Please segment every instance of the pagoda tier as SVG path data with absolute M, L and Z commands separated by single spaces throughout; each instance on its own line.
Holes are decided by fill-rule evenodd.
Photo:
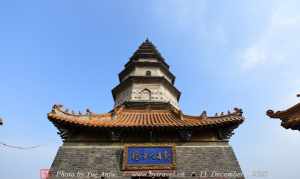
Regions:
M 160 53 L 156 48 L 154 44 L 147 39 L 139 46 L 138 50 L 136 50 L 132 56 L 129 61 L 125 66 L 126 67 L 127 67 L 132 63 L 133 63 L 142 59 L 152 59 L 152 61 L 157 61 L 161 63 L 167 68 L 169 68 L 169 66 L 165 61 L 165 60 Z
M 164 129 L 182 131 L 190 131 L 191 136 L 193 130 L 206 129 L 214 129 L 218 134 L 219 139 L 228 139 L 233 134 L 233 130 L 239 126 L 244 120 L 241 109 L 234 108 L 234 112 L 226 114 L 220 113 L 222 114 L 211 117 L 207 116 L 205 112 L 198 116 L 192 116 L 183 114 L 181 111 L 168 104 L 162 104 L 160 103 L 142 106 L 135 103 L 125 103 L 124 105 L 117 107 L 109 113 L 100 114 L 96 114 L 89 111 L 85 114 L 78 114 L 70 113 L 68 109 L 63 109 L 63 105 L 54 105 L 52 110 L 48 115 L 49 120 L 60 130 L 60 134 L 63 139 L 68 139 L 69 136 L 68 131 L 82 128 L 114 131 L 130 130 L 134 130 L 138 129 L 155 131 Z
M 270 117 L 273 118 L 279 118 L 282 122 L 281 121 L 281 126 L 287 129 L 298 130 L 300 130 L 300 103 L 297 104 L 287 109 L 282 111 L 278 111 L 274 112 L 273 110 L 268 110 L 266 114 Z
M 169 70 L 169 66 L 153 44 L 153 43 L 148 40 L 144 41 L 134 53 L 125 66 L 124 64 L 124 69 L 119 73 L 119 77 L 120 83 L 112 90 L 112 94 L 115 102 L 115 107 L 119 106 L 126 102 L 164 103 L 169 103 L 175 107 L 175 108 L 179 109 L 179 101 L 181 93 L 174 85 L 175 81 L 175 77 Z
M 155 68 L 162 72 L 160 73 L 163 74 L 164 74 L 167 80 L 173 85 L 174 85 L 176 77 L 169 71 L 169 69 L 164 66 L 159 62 L 153 61 L 152 62 L 148 61 L 135 61 L 131 63 L 127 65 L 127 66 L 124 70 L 119 73 L 119 78 L 120 82 L 124 81 L 125 80 L 129 77 L 131 72 L 135 70 L 135 68 L 139 68 L 140 69 L 145 68 L 143 69 L 150 68 Z
M 146 87 L 146 84 L 153 85 L 153 86 L 156 84 L 158 86 L 167 88 L 168 92 L 169 90 L 171 94 L 176 94 L 176 98 L 174 99 L 179 100 L 180 98 L 181 92 L 176 88 L 172 85 L 163 77 L 158 76 L 149 78 L 150 77 L 142 76 L 131 76 L 114 88 L 112 91 L 113 96 L 115 100 L 118 98 L 118 94 L 124 91 L 128 88 L 130 89 L 129 91 L 131 92 L 132 90 L 132 94 L 130 95 L 134 96 L 130 98 L 127 100 L 134 101 L 136 97 L 138 99 L 135 101 L 142 101 L 139 97 L 134 95 L 134 92 L 138 91 L 137 87 L 134 87 L 138 85 L 138 84 L 142 84 L 141 89 Z M 153 98 L 149 100 L 145 99 L 147 102 L 156 101 L 161 101 L 161 98 L 163 95 L 157 97 L 157 99 Z M 148 89 L 149 87 L 145 88 Z M 158 88 L 157 91 L 159 90 Z

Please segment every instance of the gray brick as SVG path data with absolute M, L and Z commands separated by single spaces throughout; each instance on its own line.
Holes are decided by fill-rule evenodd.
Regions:
M 121 170 L 122 162 L 122 145 L 118 146 L 107 145 L 85 145 L 70 144 L 63 146 L 59 149 L 50 171 L 51 175 L 50 179 L 88 179 L 101 178 L 100 176 L 96 177 L 90 177 L 86 176 L 88 172 L 98 173 L 100 175 L 102 172 L 115 174 L 115 178 L 125 179 L 131 177 L 124 177 Z M 231 147 L 226 143 L 217 144 L 219 143 L 201 143 L 193 144 L 192 146 L 188 144 L 178 144 L 176 148 L 176 173 L 185 173 L 185 177 L 169 177 L 172 178 L 199 178 L 199 176 L 205 172 L 209 175 L 216 173 L 242 173 L 240 167 Z M 77 174 L 78 171 L 85 174 L 85 176 L 77 177 L 78 176 L 70 177 L 59 176 L 55 175 L 60 171 L 61 172 Z M 237 177 L 222 177 L 228 179 L 235 178 Z M 196 175 L 196 177 L 191 177 L 192 175 Z

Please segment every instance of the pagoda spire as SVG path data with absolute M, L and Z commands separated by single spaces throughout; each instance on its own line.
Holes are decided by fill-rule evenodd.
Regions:
M 172 105 L 176 108 L 179 108 L 178 102 L 181 94 L 179 90 L 174 86 L 175 76 L 170 72 L 169 67 L 165 60 L 152 42 L 147 38 L 145 39 L 137 49 L 130 58 L 124 69 L 119 73 L 120 84 L 115 87 L 112 91 L 113 96 L 115 101 L 115 106 L 121 105 L 125 103 L 139 103 L 143 105 L 147 104 L 160 103 L 168 103 Z
M 126 67 L 132 63 L 140 60 L 147 59 L 155 59 L 161 63 L 166 67 L 169 68 L 169 65 L 166 63 L 164 58 L 161 54 L 157 49 L 155 45 L 148 39 L 150 38 L 146 38 L 146 39 L 138 48 L 133 54 L 130 58 L 129 62 L 124 66 Z

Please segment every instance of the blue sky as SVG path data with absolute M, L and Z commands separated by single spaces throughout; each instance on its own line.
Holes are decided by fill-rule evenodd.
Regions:
M 226 111 L 235 107 L 242 107 L 247 120 L 236 132 L 231 141 L 233 147 L 245 174 L 251 179 L 253 171 L 268 171 L 268 178 L 275 179 L 298 179 L 299 143 L 299 132 L 281 129 L 279 121 L 269 119 L 265 114 L 266 109 L 284 109 L 300 101 L 294 96 L 300 92 L 299 85 L 300 15 L 299 11 L 300 3 L 296 0 L 278 1 L 280 0 L 216 1 L 191 0 L 187 1 L 164 0 L 142 1 L 134 0 L 126 1 L 97 1 L 93 0 L 81 1 L 68 0 L 62 1 L 12 1 L 0 1 L 0 115 L 6 124 L 0 128 L 0 141 L 8 144 L 25 146 L 43 145 L 37 149 L 27 150 L 19 150 L 0 147 L 0 178 L 7 179 L 27 178 L 32 179 L 38 178 L 40 168 L 49 168 L 61 141 L 52 125 L 45 116 L 53 104 L 59 103 L 76 111 L 89 108 L 98 113 L 109 111 L 114 106 L 110 90 L 118 83 L 117 75 L 142 41 L 147 37 L 156 45 L 171 67 L 172 72 L 177 76 L 176 85 L 182 92 L 180 106 L 185 113 L 198 115 L 205 109 L 212 115 L 216 112 Z

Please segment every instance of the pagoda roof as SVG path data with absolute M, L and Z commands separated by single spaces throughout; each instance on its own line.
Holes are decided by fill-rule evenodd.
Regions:
M 273 110 L 268 110 L 266 114 L 270 117 L 273 118 L 278 118 L 282 121 L 281 124 L 283 127 L 287 129 L 300 130 L 300 103 L 297 104 L 287 109 L 282 111 L 278 111 L 274 112 Z
M 101 114 L 97 114 L 93 113 L 88 110 L 86 114 L 76 114 L 68 112 L 70 110 L 65 110 L 62 105 L 54 105 L 51 112 L 48 115 L 48 119 L 55 124 L 59 124 L 95 128 L 165 128 L 163 127 L 172 128 L 205 128 L 214 127 L 231 126 L 234 128 L 232 130 L 244 121 L 244 117 L 242 115 L 242 110 L 235 108 L 234 112 L 226 114 L 217 115 L 212 117 L 208 117 L 205 112 L 198 116 L 185 115 L 180 111 L 168 104 L 166 107 L 153 107 L 150 105 L 146 105 L 141 108 L 128 107 L 125 103 L 124 105 L 117 107 L 110 112 Z
M 165 65 L 161 65 L 161 63 L 157 62 L 150 62 L 144 61 L 142 62 L 136 61 L 132 63 L 129 63 L 126 68 L 119 73 L 119 80 L 122 81 L 122 80 L 126 75 L 130 74 L 130 73 L 136 66 L 145 67 L 150 66 L 154 66 L 158 67 L 165 72 L 168 77 L 170 77 L 170 78 L 172 82 L 173 85 L 174 83 L 176 78 L 174 74 L 171 72 L 169 70 Z
M 125 65 L 125 67 L 129 66 L 131 63 L 137 61 L 138 59 L 142 59 L 153 58 L 158 60 L 167 68 L 169 68 L 169 66 L 165 61 L 165 60 L 152 42 L 147 39 L 139 46 L 139 47 L 130 58 L 129 62 Z

